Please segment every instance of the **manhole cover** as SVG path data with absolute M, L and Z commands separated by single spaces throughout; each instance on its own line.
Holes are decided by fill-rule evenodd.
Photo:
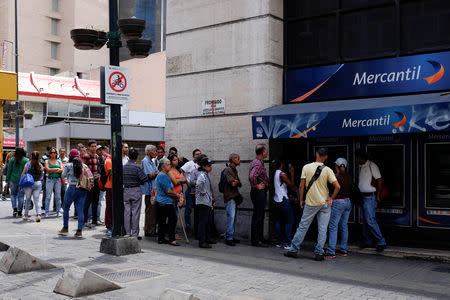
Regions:
M 432 270 L 436 272 L 446 273 L 450 273 L 450 267 L 440 266 L 436 267 Z
M 67 257 L 57 257 L 59 258 L 55 258 L 47 259 L 47 262 L 52 263 L 62 263 L 71 262 L 75 261 L 75 258 Z
M 129 270 L 125 270 L 103 274 L 102 275 L 102 276 L 110 280 L 121 283 L 125 283 L 140 280 L 153 278 L 158 277 L 163 275 L 163 274 L 146 270 L 142 269 L 127 269 Z

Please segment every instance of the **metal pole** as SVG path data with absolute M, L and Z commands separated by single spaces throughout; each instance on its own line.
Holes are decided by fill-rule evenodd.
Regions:
M 124 215 L 123 192 L 123 184 L 122 151 L 121 122 L 121 105 L 112 104 L 110 105 L 111 117 L 111 133 L 112 167 L 113 171 L 112 180 L 112 199 L 113 221 L 113 231 L 112 235 L 115 237 L 124 235 Z M 109 0 L 109 32 L 118 32 L 118 4 L 117 0 Z M 119 58 L 119 47 L 110 47 L 110 65 L 119 66 L 120 61 Z
M 17 91 L 16 112 L 16 117 L 15 121 L 16 131 L 15 137 L 16 143 L 16 148 L 19 147 L 19 137 L 20 139 L 19 132 L 19 117 L 17 113 L 20 108 L 19 97 L 18 70 L 18 27 L 17 6 L 17 0 L 15 0 L 15 70 L 17 74 Z

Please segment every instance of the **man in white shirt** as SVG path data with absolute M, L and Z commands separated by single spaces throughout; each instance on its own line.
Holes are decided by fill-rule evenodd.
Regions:
M 380 171 L 377 165 L 368 159 L 367 153 L 361 149 L 358 149 L 355 154 L 357 163 L 359 164 L 359 181 L 358 185 L 363 197 L 363 204 L 361 212 L 361 216 L 363 224 L 363 235 L 365 240 L 361 247 L 369 247 L 375 245 L 377 251 L 380 252 L 386 248 L 386 243 L 376 220 L 376 209 L 378 204 L 381 200 L 381 195 L 383 183 Z
M 192 229 L 191 214 L 192 209 L 195 203 L 195 190 L 189 186 L 188 187 L 185 193 L 186 204 L 185 215 L 185 219 L 186 229 L 190 230 Z M 193 159 L 186 163 L 181 167 L 181 171 L 183 172 L 186 179 L 189 184 L 191 182 L 191 178 L 196 170 L 197 170 L 199 166 L 196 162 L 197 158 L 202 152 L 198 149 L 193 150 Z M 196 223 L 195 212 L 194 214 L 194 226 Z

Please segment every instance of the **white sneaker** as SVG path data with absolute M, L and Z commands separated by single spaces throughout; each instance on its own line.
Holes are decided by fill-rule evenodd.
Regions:
M 29 217 L 27 216 L 23 216 L 23 220 L 26 221 L 28 221 Z

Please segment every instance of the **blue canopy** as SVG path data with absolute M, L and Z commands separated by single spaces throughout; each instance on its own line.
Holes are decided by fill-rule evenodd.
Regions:
M 271 107 L 252 115 L 253 139 L 265 139 L 313 137 L 352 136 L 389 134 L 450 130 L 450 93 L 431 93 L 402 96 L 375 98 L 307 103 L 288 104 Z

